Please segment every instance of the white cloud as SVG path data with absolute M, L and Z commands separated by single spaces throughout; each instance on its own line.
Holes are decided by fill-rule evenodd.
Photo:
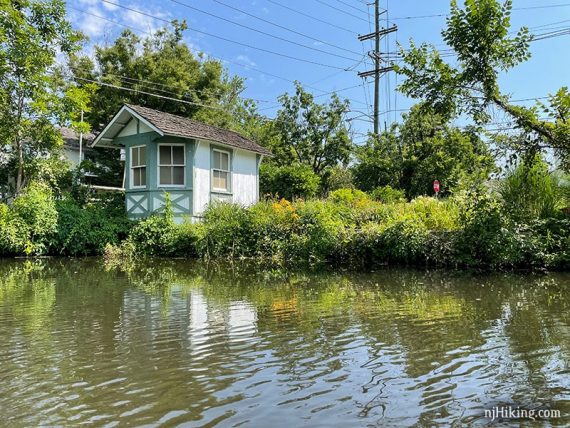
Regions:
M 96 16 L 105 16 L 104 11 L 96 6 L 90 6 L 85 9 L 87 13 L 85 14 L 77 14 L 74 23 L 77 28 L 91 39 L 97 38 L 103 35 L 105 32 L 106 27 L 103 20 L 95 17 Z M 88 0 L 81 0 L 82 2 L 86 2 Z
M 139 6 L 133 6 L 132 9 L 145 13 L 146 14 L 138 13 L 132 10 L 122 9 L 121 19 L 120 20 L 127 25 L 149 32 L 153 32 L 162 27 L 169 25 L 161 19 L 169 20 L 169 15 L 159 10 L 152 10 L 143 8 Z M 160 18 L 159 20 L 152 17 Z
M 113 0 L 113 3 L 117 3 L 115 4 L 113 4 L 105 2 L 102 3 L 105 8 L 110 11 L 114 11 L 118 9 L 119 7 L 117 4 L 120 4 L 119 0 Z M 92 0 L 88 0 L 86 1 L 90 1 Z
M 245 65 L 249 67 L 255 67 L 257 64 L 247 56 L 245 55 L 241 55 L 241 54 L 236 57 L 236 60 Z

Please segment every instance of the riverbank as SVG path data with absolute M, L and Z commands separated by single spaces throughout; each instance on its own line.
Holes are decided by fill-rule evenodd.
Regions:
M 54 255 L 71 256 L 104 255 L 110 263 L 120 263 L 150 257 L 213 259 L 239 259 L 248 258 L 280 265 L 328 265 L 370 270 L 383 265 L 453 268 L 570 270 L 570 218 L 561 210 L 550 216 L 512 216 L 500 199 L 486 193 L 464 193 L 445 199 L 421 197 L 409 202 L 375 200 L 363 192 L 347 189 L 335 191 L 326 199 L 288 201 L 283 199 L 262 201 L 248 208 L 230 204 L 213 204 L 205 211 L 203 222 L 176 224 L 169 206 L 163 213 L 138 222 L 127 221 L 121 201 L 112 199 L 80 204 L 68 198 L 56 200 L 46 188 L 32 188 L 10 206 L 0 205 L 0 256 L 21 256 Z

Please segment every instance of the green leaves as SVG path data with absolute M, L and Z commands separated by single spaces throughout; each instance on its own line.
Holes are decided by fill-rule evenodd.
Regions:
M 568 91 L 564 88 L 549 99 L 550 107 L 539 104 L 533 108 L 517 106 L 510 103 L 508 97 L 502 95 L 498 83 L 499 73 L 508 71 L 530 58 L 529 44 L 533 39 L 526 27 L 519 29 L 514 37 L 510 36 L 512 1 L 508 0 L 502 3 L 497 0 L 465 0 L 463 9 L 456 0 L 452 0 L 450 14 L 447 20 L 447 26 L 441 34 L 458 60 L 452 65 L 443 61 L 442 56 L 433 46 L 423 45 L 418 47 L 412 42 L 409 51 L 401 50 L 404 61 L 396 70 L 406 78 L 399 88 L 405 95 L 422 100 L 422 111 L 431 110 L 448 119 L 467 114 L 479 125 L 491 121 L 490 109 L 492 105 L 499 107 L 512 118 L 516 129 L 520 131 L 519 135 L 513 137 L 494 136 L 498 143 L 517 153 L 532 152 L 546 148 L 553 148 L 561 160 L 561 167 L 569 169 L 570 129 L 568 111 L 569 100 Z M 540 118 L 539 109 L 551 116 L 544 119 Z
M 295 95 L 284 94 L 279 99 L 283 107 L 278 112 L 274 124 L 274 131 L 277 138 L 271 148 L 275 155 L 275 162 L 279 165 L 288 165 L 293 162 L 309 166 L 315 174 L 321 175 L 327 170 L 339 164 L 347 164 L 351 153 L 351 143 L 343 116 L 349 107 L 348 100 L 342 101 L 334 94 L 328 104 L 319 104 L 314 101 L 314 96 L 303 89 L 297 81 Z
M 5 192 L 10 178 L 16 178 L 16 188 L 11 190 L 19 192 L 29 180 L 38 161 L 38 155 L 52 152 L 62 140 L 54 136 L 55 132 L 54 124 L 65 125 L 74 120 L 73 114 L 79 114 L 80 106 L 88 103 L 89 94 L 78 88 L 71 88 L 66 85 L 60 74 L 54 71 L 57 54 L 69 55 L 80 48 L 81 35 L 74 31 L 66 18 L 65 2 L 58 0 L 23 0 L 16 2 L 0 2 L 0 150 L 6 152 L 10 158 L 8 165 L 10 169 L 6 182 L 0 184 Z

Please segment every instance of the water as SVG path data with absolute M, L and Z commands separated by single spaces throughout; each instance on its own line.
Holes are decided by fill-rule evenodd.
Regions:
M 488 425 L 484 412 L 496 405 L 512 403 L 535 408 L 540 405 L 570 415 L 570 275 L 475 275 L 392 270 L 366 274 L 262 272 L 241 264 L 197 264 L 186 262 L 153 262 L 129 273 L 106 271 L 100 260 L 65 261 L 53 260 L 37 262 L 0 261 L 0 425 L 13 427 L 92 424 L 98 426 L 303 426 L 445 426 Z M 534 423 L 538 425 L 568 425 L 569 417 Z M 520 421 L 509 421 L 505 426 L 519 426 Z

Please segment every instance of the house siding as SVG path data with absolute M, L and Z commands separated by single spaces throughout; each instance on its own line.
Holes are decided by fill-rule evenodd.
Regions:
M 211 148 L 209 143 L 204 141 L 200 141 L 196 143 L 196 148 L 194 154 L 194 216 L 201 217 L 210 200 L 210 173 L 211 157 L 210 152 Z
M 232 185 L 233 201 L 236 203 L 246 206 L 252 205 L 258 201 L 257 184 L 257 158 L 255 153 L 248 152 L 235 149 L 233 159 Z
M 185 219 L 191 217 L 193 209 L 193 194 L 192 189 L 193 179 L 192 175 L 194 142 L 189 140 L 165 137 L 160 137 L 156 132 L 146 132 L 139 134 L 133 134 L 116 138 L 118 143 L 124 145 L 126 150 L 125 179 L 126 206 L 128 217 L 132 219 L 140 219 L 148 217 L 152 212 L 161 212 L 164 208 L 166 192 L 170 195 L 175 220 L 179 223 Z M 186 184 L 184 188 L 176 187 L 163 187 L 158 185 L 158 147 L 159 143 L 184 143 L 186 154 Z M 131 158 L 131 147 L 146 145 L 146 177 L 147 187 L 132 189 L 130 172 Z

